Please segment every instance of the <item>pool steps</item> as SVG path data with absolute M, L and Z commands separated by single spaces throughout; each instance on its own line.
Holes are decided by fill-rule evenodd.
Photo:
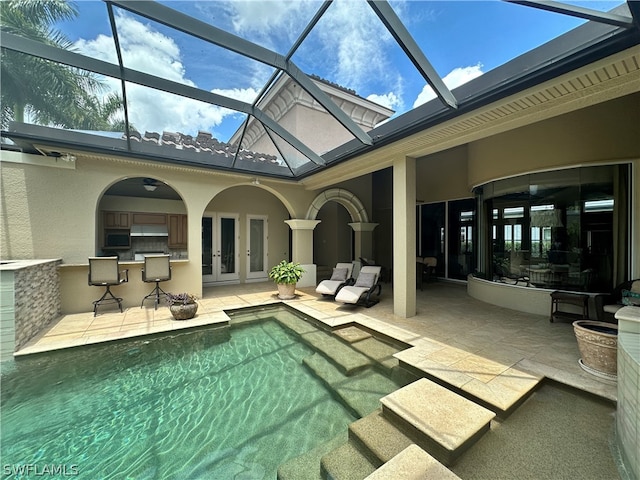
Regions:
M 490 422 L 496 417 L 495 413 L 431 381 L 423 378 L 386 396 L 381 399 L 383 415 L 390 420 L 419 445 L 447 467 L 453 465 L 458 457 L 490 429 Z
M 455 480 L 460 478 L 457 475 L 449 470 L 428 454 L 423 450 L 414 444 L 410 445 L 393 458 L 371 474 L 364 480 L 387 480 L 391 479 L 416 480 L 432 479 L 443 480 Z
M 349 439 L 347 443 L 323 456 L 321 460 L 323 478 L 336 480 L 374 478 L 458 478 L 447 467 L 452 466 L 460 455 L 478 440 L 489 429 L 494 413 L 426 379 L 421 379 L 382 398 L 382 408 L 349 425 Z M 382 470 L 385 474 L 374 474 L 362 468 L 363 460 L 354 463 L 361 470 L 345 472 L 345 467 L 339 463 L 346 449 L 356 458 L 363 457 L 369 463 Z M 420 476 L 427 473 L 433 477 Z
M 499 418 L 504 419 L 510 415 L 542 382 L 544 376 L 523 368 L 521 361 L 514 365 L 512 361 L 506 360 L 502 362 L 470 357 L 464 360 L 469 367 L 467 374 L 461 371 L 454 365 L 434 361 L 428 350 L 421 345 L 401 351 L 393 356 L 400 362 L 401 367 L 420 377 L 425 377 L 495 412 Z M 470 370 L 474 372 L 473 376 L 469 375 Z M 484 377 L 488 377 L 488 381 L 484 381 Z
M 380 407 L 379 399 L 383 396 L 399 387 L 395 382 L 373 369 L 368 369 L 350 377 L 346 376 L 322 355 L 317 353 L 303 359 L 304 365 L 334 393 L 355 417 L 363 417 Z
M 391 390 L 375 389 L 376 379 L 365 377 L 376 369 L 382 369 L 388 373 L 401 370 L 397 367 L 404 363 L 396 357 L 401 350 L 377 339 L 365 330 L 352 325 L 333 330 L 334 338 L 305 332 L 303 325 L 296 325 L 300 321 L 292 318 L 288 323 L 289 328 L 294 327 L 305 341 L 317 352 L 304 360 L 305 365 L 339 397 L 360 419 L 349 426 L 349 440 L 321 455 L 319 478 L 337 480 L 376 478 L 403 478 L 408 468 L 418 477 L 428 474 L 441 478 L 458 478 L 446 467 L 453 465 L 458 457 L 482 436 L 489 428 L 495 413 L 428 379 L 422 378 L 385 396 L 382 392 Z M 279 480 L 293 480 L 317 474 L 317 456 L 308 456 L 303 476 L 290 473 L 293 469 L 284 465 L 278 476 Z M 360 365 L 355 371 L 348 366 Z M 424 378 L 426 372 L 416 369 Z M 348 353 L 342 347 L 347 347 L 352 353 Z M 378 468 L 384 473 L 376 474 Z
M 365 325 L 349 324 L 334 327 L 331 337 L 322 332 L 308 332 L 303 320 L 292 317 L 282 322 L 318 353 L 305 359 L 305 365 L 333 390 L 346 406 L 362 418 L 349 428 L 349 441 L 321 457 L 320 464 L 321 478 L 334 480 L 364 478 L 372 474 L 371 465 L 377 468 L 384 466 L 386 472 L 394 466 L 405 469 L 406 465 L 400 458 L 386 466 L 397 454 L 407 458 L 421 457 L 416 448 L 421 449 L 430 461 L 420 463 L 420 468 L 443 469 L 443 478 L 454 474 L 445 467 L 455 464 L 456 459 L 487 431 L 494 417 L 506 418 L 538 385 L 543 377 L 511 366 L 509 378 L 518 380 L 518 386 L 499 384 L 501 378 L 485 383 L 428 360 L 427 355 L 439 349 L 439 345 L 417 345 L 404 349 L 374 337 Z M 393 375 L 399 372 L 409 372 L 420 379 L 388 395 L 371 392 L 366 400 L 353 394 L 354 386 L 349 384 L 349 377 L 376 368 Z M 371 423 L 369 412 L 381 405 L 381 413 L 372 413 L 385 421 L 378 420 L 376 431 L 368 436 L 357 433 L 363 419 Z M 366 381 L 362 382 L 355 390 L 367 390 Z M 483 368 L 494 368 L 494 366 L 478 365 Z M 374 446 L 382 439 L 383 445 Z M 497 364 L 495 368 L 508 368 Z M 343 461 L 346 456 L 352 461 Z
M 353 443 L 347 442 L 329 453 L 322 457 L 320 464 L 321 475 L 323 480 L 350 480 L 363 479 L 377 470 L 378 466 L 373 464 Z

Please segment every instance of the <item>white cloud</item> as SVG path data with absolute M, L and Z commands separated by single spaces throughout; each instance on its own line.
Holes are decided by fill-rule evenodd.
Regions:
M 395 83 L 385 45 L 393 39 L 365 1 L 334 0 L 295 55 L 294 60 L 307 74 L 316 74 L 340 85 L 360 91 L 371 90 L 372 79 L 376 85 L 390 85 Z M 316 1 L 235 1 L 224 4 L 227 12 L 232 15 L 234 32 L 242 37 L 283 54 L 287 52 L 320 6 Z M 395 5 L 396 10 L 402 6 L 401 2 Z
M 386 53 L 385 44 L 393 39 L 375 15 L 366 2 L 356 2 L 345 0 L 334 2 L 326 12 L 319 34 L 324 49 L 323 54 L 335 65 L 331 66 L 334 77 L 330 79 L 357 91 L 362 90 L 374 80 L 378 84 L 396 81 L 388 76 L 394 71 L 390 66 L 389 59 Z
M 444 77 L 443 81 L 447 87 L 451 90 L 476 78 L 483 74 L 481 70 L 482 66 L 480 63 L 474 66 L 462 67 L 456 68 Z M 436 95 L 433 90 L 429 85 L 425 85 L 425 86 L 414 102 L 413 107 L 414 108 L 436 98 Z
M 253 103 L 259 92 L 257 89 L 251 88 L 239 89 L 238 87 L 233 89 L 214 89 L 210 92 L 214 93 L 248 103 Z
M 298 35 L 313 15 L 318 6 L 314 1 L 296 0 L 294 1 L 235 1 L 227 3 L 225 9 L 231 17 L 233 27 L 235 31 L 243 36 L 252 34 L 254 41 L 258 38 L 260 44 L 269 44 L 273 47 L 272 43 L 274 35 L 281 36 Z
M 375 103 L 396 111 L 401 107 L 402 103 L 401 99 L 393 92 L 389 92 L 383 95 L 373 94 L 367 96 L 367 99 Z
M 211 131 L 222 123 L 226 116 L 237 115 L 235 111 L 137 85 L 127 85 L 127 98 L 129 106 L 129 118 L 135 128 L 142 132 L 147 131 L 169 131 L 195 135 L 198 130 Z M 119 35 L 125 66 L 183 84 L 191 86 L 197 86 L 186 74 L 181 52 L 174 40 L 125 14 L 119 14 L 116 19 L 119 29 Z M 90 41 L 82 39 L 76 42 L 77 49 L 85 55 L 111 62 L 117 63 L 113 40 L 105 35 L 100 35 Z M 258 93 L 256 89 L 215 90 L 216 93 L 248 102 L 252 101 Z M 111 91 L 120 92 L 120 81 L 107 78 L 106 83 Z

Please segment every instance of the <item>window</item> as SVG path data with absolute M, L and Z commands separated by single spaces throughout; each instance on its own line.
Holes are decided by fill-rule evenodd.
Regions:
M 475 254 L 477 250 L 476 237 L 476 203 L 474 199 L 457 200 L 417 206 L 419 223 L 418 236 L 418 249 L 417 256 L 426 257 L 436 257 L 438 261 L 436 270 L 437 276 L 462 280 L 466 280 L 467 275 L 474 272 L 476 268 L 476 258 Z
M 617 165 L 572 169 L 534 174 L 494 182 L 483 186 L 480 197 L 490 228 L 486 229 L 490 238 L 489 246 L 481 260 L 491 278 L 498 279 L 510 274 L 529 275 L 532 285 L 547 288 L 559 288 L 580 291 L 609 291 L 614 287 L 613 265 L 623 265 L 628 255 L 628 246 L 615 248 L 613 240 L 613 231 L 619 231 L 622 239 L 628 237 L 628 223 L 625 217 L 614 220 L 614 211 L 618 204 L 628 204 L 629 165 Z

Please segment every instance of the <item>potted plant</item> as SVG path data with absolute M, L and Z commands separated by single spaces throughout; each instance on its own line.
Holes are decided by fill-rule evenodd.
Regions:
M 304 270 L 299 263 L 283 261 L 271 268 L 268 276 L 278 285 L 278 297 L 283 300 L 286 300 L 295 298 L 295 290 L 296 284 L 301 278 L 304 272 Z
M 167 293 L 166 296 L 166 301 L 175 320 L 183 320 L 190 319 L 194 317 L 198 309 L 197 298 L 195 295 L 186 292 L 177 294 Z

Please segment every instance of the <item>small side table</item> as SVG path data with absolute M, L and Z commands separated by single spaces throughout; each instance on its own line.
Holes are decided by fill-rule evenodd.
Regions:
M 589 318 L 588 309 L 589 295 L 585 294 L 559 291 L 555 291 L 550 294 L 552 299 L 551 304 L 551 312 L 549 321 L 552 322 L 555 320 L 564 320 L 573 321 Z M 582 313 L 566 312 L 559 309 L 561 304 L 575 305 L 582 308 Z

